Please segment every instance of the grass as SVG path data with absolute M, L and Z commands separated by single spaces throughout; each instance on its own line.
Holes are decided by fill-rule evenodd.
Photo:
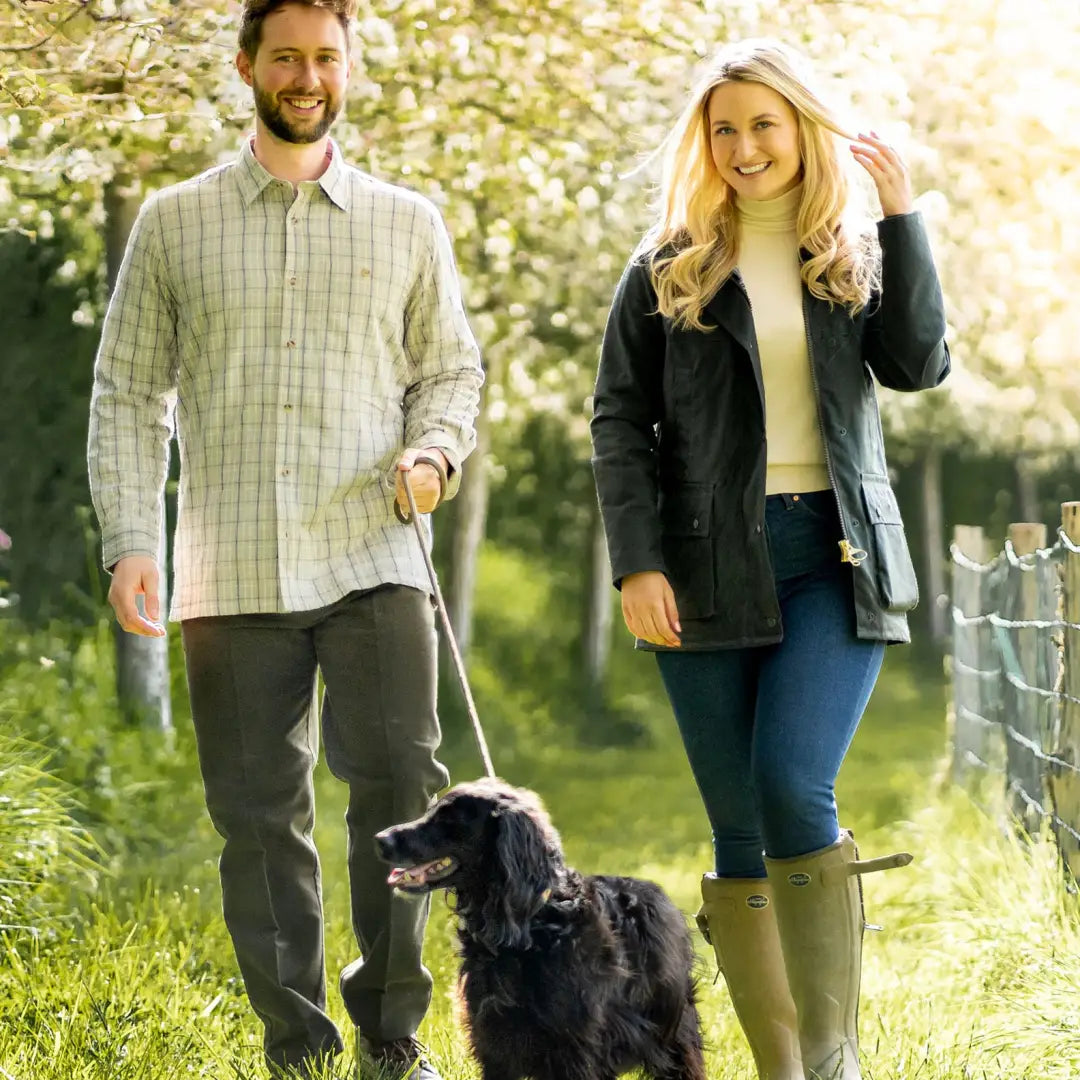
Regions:
M 867 878 L 868 921 L 885 925 L 885 933 L 867 935 L 861 1030 L 866 1080 L 1064 1080 L 1080 1074 L 1080 927 L 1074 898 L 1064 891 L 1051 843 L 1020 844 L 962 795 L 938 782 L 944 750 L 944 698 L 940 677 L 910 671 L 895 652 L 850 754 L 838 787 L 843 822 L 854 828 L 865 854 L 907 849 L 917 854 L 913 867 Z M 220 913 L 215 862 L 218 844 L 205 819 L 187 727 L 178 730 L 174 765 L 152 782 L 138 769 L 136 736 L 120 738 L 110 783 L 133 800 L 127 829 L 138 832 L 139 813 L 170 816 L 96 878 L 61 876 L 58 864 L 38 875 L 57 884 L 39 897 L 35 917 L 55 927 L 51 934 L 0 931 L 0 1080 L 144 1080 L 187 1076 L 239 1080 L 262 1076 L 259 1031 L 245 1001 Z M 710 858 L 706 821 L 646 657 L 619 658 L 633 666 L 634 709 L 649 716 L 653 747 L 568 749 L 553 743 L 502 759 L 493 740 L 494 760 L 507 779 L 540 791 L 562 832 L 569 860 L 581 870 L 633 873 L 659 880 L 688 914 L 696 908 L 698 881 Z M 344 792 L 320 765 L 318 839 L 324 860 L 330 1011 L 345 1030 L 346 1022 L 332 977 L 356 953 L 348 926 L 343 834 Z M 453 923 L 445 904 L 435 902 L 425 951 L 437 990 L 422 1033 L 447 1080 L 475 1079 L 453 1008 Z M 754 1074 L 721 986 L 712 986 L 713 966 L 702 945 L 702 998 L 712 1080 L 749 1080 Z M 463 734 L 450 732 L 447 757 L 457 780 L 477 775 L 477 760 Z M 72 833 L 72 857 L 82 858 L 84 835 L 76 825 Z M 50 806 L 66 805 L 71 793 L 53 785 Z M 41 760 L 23 758 L 23 767 L 40 769 Z

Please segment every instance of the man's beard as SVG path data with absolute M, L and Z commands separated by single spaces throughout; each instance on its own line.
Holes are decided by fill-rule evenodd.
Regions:
M 323 97 L 323 106 L 319 120 L 315 123 L 294 122 L 287 119 L 278 103 L 277 97 L 286 96 L 301 98 L 306 95 L 299 92 L 276 96 L 265 91 L 255 84 L 253 88 L 256 113 L 266 128 L 280 140 L 293 144 L 308 144 L 318 142 L 326 135 L 341 109 L 341 98 L 336 101 L 328 96 Z

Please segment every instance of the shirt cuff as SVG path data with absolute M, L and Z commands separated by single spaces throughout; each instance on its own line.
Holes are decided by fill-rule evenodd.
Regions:
M 159 535 L 156 531 L 152 534 L 148 531 L 126 529 L 112 533 L 102 533 L 102 560 L 104 568 L 111 573 L 114 567 L 121 559 L 132 556 L 145 556 L 156 560 L 160 559 L 159 546 Z
M 455 447 L 449 445 L 442 433 L 433 433 L 428 437 L 418 440 L 416 445 L 426 449 L 438 449 L 446 457 L 448 466 L 447 477 L 447 487 L 442 501 L 447 501 L 455 496 L 460 486 L 461 478 L 461 455 Z

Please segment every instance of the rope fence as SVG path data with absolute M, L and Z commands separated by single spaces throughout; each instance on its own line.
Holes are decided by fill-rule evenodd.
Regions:
M 1080 881 L 1080 501 L 1062 504 L 1062 521 L 1053 544 L 1047 545 L 1047 530 L 1043 524 L 1013 523 L 1002 550 L 994 552 L 979 527 L 957 526 L 950 549 L 952 568 L 951 726 L 953 778 L 966 785 L 979 776 L 996 773 L 1002 777 L 1007 808 L 1030 834 L 1049 822 L 1064 861 L 1074 880 Z

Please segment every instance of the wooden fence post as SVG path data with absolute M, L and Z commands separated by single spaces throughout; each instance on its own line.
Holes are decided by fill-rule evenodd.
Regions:
M 934 645 L 943 652 L 948 646 L 952 621 L 947 610 L 941 606 L 941 597 L 947 593 L 946 556 L 941 546 L 944 535 L 942 479 L 942 450 L 936 445 L 932 445 L 924 451 L 922 462 L 922 508 L 923 542 L 930 628 Z
M 987 761 L 988 730 L 982 718 L 981 670 L 978 627 L 966 625 L 954 617 L 952 623 L 952 676 L 953 780 L 961 784 L 966 780 L 974 763 Z M 954 561 L 952 565 L 952 604 L 960 614 L 970 618 L 982 614 L 982 574 Z M 953 542 L 960 554 L 975 562 L 983 563 L 987 545 L 981 527 L 957 525 L 954 529 Z
M 1029 834 L 1037 833 L 1041 819 L 1040 813 L 1023 798 L 1022 792 L 1042 806 L 1044 802 L 1043 764 L 1032 750 L 1015 739 L 1005 730 L 1005 741 L 1007 782 L 1007 805 Z M 1002 668 L 1002 700 L 1008 706 L 1005 718 L 1018 735 L 1042 747 L 1044 742 L 1041 729 L 1042 697 L 1006 681 L 1005 676 L 1010 665 L 1008 659 Z M 1036 570 L 1010 566 L 1008 596 L 1011 610 L 1001 613 L 1011 620 L 1033 620 L 1053 617 L 1053 613 L 1040 610 L 1040 582 Z M 1019 675 L 1027 686 L 1046 688 L 1041 681 L 1043 676 L 1040 649 L 1045 635 L 1032 627 L 1004 631 L 1011 636 Z M 1030 555 L 1047 544 L 1045 524 L 1025 522 L 1009 524 L 1008 537 L 1016 557 Z
M 1064 692 L 1054 756 L 1080 769 L 1080 631 L 1067 627 L 1063 633 L 1064 647 L 1062 688 Z M 1056 816 L 1073 829 L 1080 831 L 1080 773 L 1056 765 L 1050 772 L 1049 785 Z M 1080 555 L 1066 550 L 1064 561 L 1063 616 L 1065 621 L 1073 626 L 1080 624 Z M 1064 863 L 1075 881 L 1080 881 L 1080 842 L 1067 830 L 1055 824 L 1057 842 Z M 1074 545 L 1080 545 L 1080 502 L 1062 503 L 1062 530 Z

